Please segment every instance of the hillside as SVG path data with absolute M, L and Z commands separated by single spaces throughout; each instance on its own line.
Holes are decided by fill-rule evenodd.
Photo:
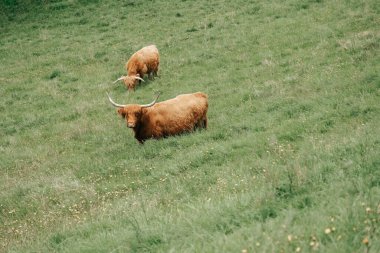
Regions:
M 61 0 L 33 1 L 1 0 L 0 5 L 0 153 L 0 252 L 380 252 L 380 25 L 380 6 L 375 0 L 359 1 L 288 0 L 284 1 L 185 1 L 133 1 Z M 208 129 L 139 144 L 108 101 L 107 92 L 119 103 L 150 103 L 156 92 L 161 92 L 160 101 L 196 91 L 207 93 L 209 98 Z M 159 78 L 148 80 L 137 87 L 135 92 L 128 92 L 122 83 L 111 83 L 125 73 L 124 64 L 135 51 L 149 44 L 157 45 L 161 58 Z

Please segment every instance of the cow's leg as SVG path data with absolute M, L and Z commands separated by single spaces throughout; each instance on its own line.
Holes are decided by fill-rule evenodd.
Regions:
M 207 117 L 204 117 L 203 120 L 203 128 L 207 129 L 207 125 L 208 121 L 207 123 Z

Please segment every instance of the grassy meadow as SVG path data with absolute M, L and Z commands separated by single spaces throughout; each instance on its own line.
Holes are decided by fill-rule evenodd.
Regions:
M 151 1 L 45 0 L 0 0 L 0 252 L 344 252 L 380 252 L 380 6 L 376 0 L 341 1 L 337 0 L 234 1 L 184 0 Z M 150 103 L 157 91 L 161 92 L 160 102 L 180 94 L 201 91 L 209 95 L 208 129 L 160 140 L 149 140 L 141 146 L 107 99 L 106 91 L 119 103 Z M 133 52 L 148 44 L 157 44 L 161 58 L 159 78 L 138 85 L 135 92 L 128 92 L 121 82 L 111 83 L 125 73 L 124 65 Z

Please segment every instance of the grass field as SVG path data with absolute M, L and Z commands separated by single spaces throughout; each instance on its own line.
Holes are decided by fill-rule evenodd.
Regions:
M 328 1 L 324 0 L 246 1 L 170 0 L 164 1 L 0 0 L 0 252 L 317 252 L 380 252 L 380 6 L 376 0 Z M 208 129 L 160 140 L 150 140 L 141 146 L 107 100 L 106 91 L 119 103 L 150 103 L 156 91 L 161 91 L 160 101 L 172 98 L 179 94 L 201 91 L 209 95 Z M 144 83 L 129 93 L 122 84 L 111 83 L 125 72 L 124 65 L 133 52 L 148 44 L 157 44 L 161 57 L 159 78 Z

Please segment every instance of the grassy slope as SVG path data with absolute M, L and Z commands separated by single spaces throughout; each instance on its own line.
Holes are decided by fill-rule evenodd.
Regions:
M 103 3 L 76 1 L 56 1 L 22 11 L 10 8 L 1 18 L 0 61 L 0 114 L 0 225 L 0 249 L 13 252 L 102 252 L 109 251 L 186 252 L 295 251 L 347 252 L 352 251 L 380 252 L 379 232 L 380 176 L 379 144 L 380 32 L 379 8 L 375 1 L 288 1 L 119 1 Z M 154 91 L 161 91 L 163 100 L 186 92 L 203 91 L 209 94 L 209 130 L 139 145 L 108 103 L 105 91 L 110 91 L 116 101 L 144 103 L 151 101 Z M 124 72 L 123 66 L 129 55 L 141 47 L 154 42 L 161 52 L 161 78 L 138 87 L 135 93 L 128 94 L 122 85 L 114 86 L 110 83 Z M 369 239 L 368 245 L 361 242 L 365 238 Z

